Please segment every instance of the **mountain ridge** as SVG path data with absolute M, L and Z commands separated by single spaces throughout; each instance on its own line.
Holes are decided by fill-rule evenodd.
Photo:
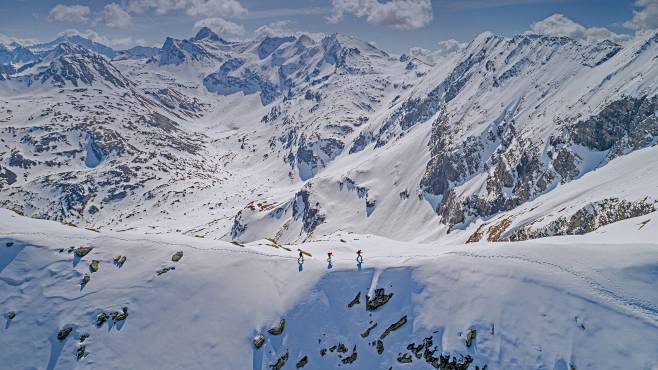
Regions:
M 655 108 L 656 87 L 649 84 L 658 74 L 650 59 L 656 48 L 655 35 L 621 45 L 608 41 L 585 43 L 564 37 L 521 35 L 509 38 L 484 32 L 459 51 L 436 57 L 434 66 L 416 59 L 398 58 L 356 38 L 338 34 L 313 37 L 302 35 L 272 36 L 230 43 L 204 27 L 188 40 L 166 39 L 162 48 L 100 56 L 93 49 L 104 51 L 98 45 L 71 41 L 26 47 L 40 57 L 19 72 L 6 68 L 4 85 L 12 87 L 0 95 L 13 108 L 2 112 L 4 148 L 0 147 L 3 178 L 0 205 L 39 217 L 54 218 L 100 228 L 142 227 L 202 234 L 218 238 L 252 240 L 265 237 L 294 241 L 318 238 L 351 224 L 355 232 L 380 232 L 394 238 L 394 226 L 405 221 L 417 226 L 397 235 L 403 239 L 466 238 L 490 219 L 500 217 L 628 153 L 653 146 L 658 136 Z M 622 132 L 609 129 L 606 137 L 587 139 L 619 113 L 625 119 Z M 44 130 L 59 116 L 100 123 L 103 134 L 62 121 Z M 14 105 L 39 84 L 39 95 L 32 98 L 35 110 Z M 174 178 L 191 180 L 189 184 L 166 181 L 173 173 L 162 168 L 178 168 Z M 99 184 L 82 179 L 98 173 L 109 178 Z M 44 203 L 38 193 L 53 193 L 57 201 Z M 61 211 L 75 199 L 77 214 Z M 12 135 L 21 135 L 20 145 L 9 145 Z M 184 170 L 189 156 L 195 157 L 189 174 Z M 342 183 L 359 190 L 353 199 Z M 181 202 L 192 194 L 198 200 L 187 206 Z M 79 167 L 75 161 L 94 163 L 94 167 Z M 212 196 L 213 189 L 226 193 L 225 197 Z M 51 80 L 60 92 L 44 87 Z M 160 144 L 172 151 L 159 153 Z M 163 199 L 176 207 L 168 210 Z

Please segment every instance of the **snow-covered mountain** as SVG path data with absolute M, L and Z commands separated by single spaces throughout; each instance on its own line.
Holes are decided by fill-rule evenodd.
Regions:
M 23 50 L 40 56 L 20 70 L 6 71 L 1 96 L 5 109 L 2 113 L 2 205 L 36 217 L 55 219 L 101 229 L 174 230 L 217 238 L 248 240 L 270 237 L 285 241 L 313 239 L 340 230 L 383 235 L 399 239 L 432 240 L 456 233 L 465 240 L 486 223 L 550 193 L 637 150 L 653 146 L 658 136 L 655 59 L 658 36 L 646 36 L 622 46 L 609 41 L 586 43 L 563 37 L 524 35 L 507 38 L 485 32 L 463 48 L 432 56 L 433 65 L 416 57 L 391 55 L 369 44 L 344 35 L 270 36 L 230 43 L 205 27 L 190 39 L 167 38 L 162 47 L 110 53 L 96 44 L 72 36 L 6 53 L 11 61 Z M 643 204 L 613 203 L 652 212 L 656 197 L 649 187 Z M 537 220 L 533 219 L 497 235 L 504 239 Z M 613 192 L 592 202 L 592 206 L 616 196 Z M 611 204 L 601 212 L 618 212 Z
M 0 240 L 0 293 L 0 308 L 13 311 L 1 339 L 0 360 L 16 361 L 19 368 L 127 368 L 263 368 L 299 364 L 306 355 L 309 369 L 339 366 L 483 369 L 655 368 L 658 297 L 650 289 L 655 280 L 655 215 L 658 199 L 658 34 L 640 36 L 624 45 L 527 34 L 508 38 L 485 32 L 466 45 L 433 52 L 415 50 L 397 56 L 348 35 L 301 34 L 270 36 L 232 42 L 204 27 L 188 39 L 167 38 L 160 47 L 137 47 L 120 52 L 80 36 L 67 36 L 39 45 L 0 45 L 0 208 Z M 372 298 L 376 287 L 396 292 L 390 304 L 372 312 L 346 308 L 359 290 L 362 305 Z M 93 245 L 93 257 L 105 267 L 79 288 L 85 273 L 71 248 Z M 254 348 L 250 340 L 286 315 L 285 336 L 267 335 L 263 348 Z M 93 331 L 90 342 L 72 344 L 57 339 L 57 331 L 68 328 L 76 339 Z M 102 313 L 116 313 L 107 332 L 97 332 L 93 321 Z M 365 270 L 352 272 L 351 255 L 360 248 L 367 254 Z M 162 360 L 155 364 L 135 355 L 112 360 L 137 348 Z M 20 356 L 26 346 L 46 339 L 37 356 Z M 308 267 L 297 266 L 297 247 L 310 252 Z M 186 255 L 180 264 L 162 262 L 181 248 Z M 326 250 L 336 251 L 336 266 L 325 264 Z M 48 285 L 37 292 L 32 280 Z

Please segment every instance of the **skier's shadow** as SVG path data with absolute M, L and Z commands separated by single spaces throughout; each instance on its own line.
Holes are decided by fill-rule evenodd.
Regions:
M 298 260 L 298 271 L 301 272 L 303 271 L 303 260 Z

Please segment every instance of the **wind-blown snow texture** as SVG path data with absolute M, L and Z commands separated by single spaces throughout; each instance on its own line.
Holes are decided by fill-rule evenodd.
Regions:
M 473 356 L 472 367 L 487 364 L 489 369 L 568 369 L 569 364 L 582 369 L 654 369 L 658 361 L 658 296 L 655 289 L 658 250 L 653 242 L 658 223 L 654 214 L 640 230 L 637 221 L 629 220 L 603 228 L 587 236 L 552 238 L 542 242 L 472 246 L 400 243 L 378 237 L 338 234 L 326 241 L 290 246 L 291 252 L 265 241 L 255 241 L 244 246 L 183 236 L 89 231 L 45 221 L 27 219 L 2 210 L 0 262 L 0 304 L 3 310 L 15 312 L 14 320 L 3 319 L 0 360 L 14 368 L 178 369 L 182 368 L 265 369 L 288 351 L 290 368 L 304 356 L 308 356 L 310 369 L 336 368 L 342 362 L 336 351 L 321 355 L 321 349 L 344 343 L 351 354 L 354 345 L 358 354 L 354 368 L 401 368 L 397 354 L 409 352 L 407 346 L 431 336 L 438 353 Z M 380 287 L 394 294 L 388 303 L 373 312 L 365 310 L 365 295 Z M 378 339 L 387 327 L 406 315 L 408 322 L 383 340 L 385 350 L 380 356 L 370 343 Z M 95 327 L 97 315 L 118 311 L 127 306 L 129 315 L 124 321 Z M 87 245 L 95 248 L 81 260 L 66 252 L 70 246 Z M 82 288 L 79 283 L 93 259 L 100 261 L 100 268 Z M 276 336 L 265 332 L 283 317 L 287 321 L 282 335 Z M 360 270 L 354 265 L 354 250 L 362 249 L 366 258 Z M 297 246 L 311 253 L 299 270 L 297 260 Z M 66 341 L 57 341 L 56 333 L 66 326 L 74 329 Z M 251 339 L 262 332 L 267 338 L 261 349 L 254 349 Z M 469 328 L 477 331 L 476 341 L 469 349 L 464 342 Z M 409 369 L 433 368 L 415 356 Z M 328 270 L 324 252 L 332 248 L 334 255 L 332 270 Z M 128 258 L 120 268 L 111 261 L 119 254 Z M 85 344 L 86 357 L 76 361 L 76 350 Z M 183 251 L 183 258 L 176 264 L 170 260 L 175 251 Z M 359 291 L 361 302 L 350 309 L 347 305 Z M 170 265 L 176 268 L 158 276 L 155 272 Z M 365 339 L 361 335 L 374 323 L 378 324 Z M 85 333 L 90 336 L 81 345 L 78 338 Z
M 3 211 L 3 238 L 14 246 L 2 250 L 0 277 L 5 285 L 0 308 L 17 311 L 0 340 L 20 368 L 62 367 L 149 368 L 153 357 L 161 358 L 160 368 L 216 367 L 225 368 L 267 368 L 288 350 L 288 368 L 307 354 L 310 368 L 330 368 L 357 352 L 355 365 L 375 368 L 394 365 L 412 341 L 419 346 L 431 334 L 438 351 L 473 357 L 471 367 L 556 369 L 583 368 L 655 368 L 656 297 L 651 284 L 655 284 L 655 242 L 649 237 L 658 201 L 658 63 L 658 35 L 645 34 L 621 46 L 609 41 L 591 43 L 563 37 L 524 35 L 508 38 L 485 32 L 459 50 L 426 58 L 392 55 L 368 43 L 343 35 L 281 35 L 231 43 L 205 27 L 190 39 L 167 38 L 161 48 L 136 48 L 118 51 L 77 36 L 31 46 L 0 45 L 0 206 L 31 218 L 58 221 L 80 228 L 62 228 Z M 70 324 L 77 339 L 101 310 L 118 312 L 129 306 L 128 320 L 89 340 L 90 355 L 76 363 L 70 338 L 63 344 L 56 339 L 56 328 Z M 377 280 L 394 282 L 395 298 L 376 315 L 343 311 L 344 301 Z M 57 250 L 79 244 L 96 244 L 102 268 L 81 291 L 77 284 L 87 266 L 71 266 L 71 255 Z M 409 322 L 385 340 L 383 355 L 359 335 L 374 320 L 377 334 L 406 314 Z M 284 315 L 291 334 L 267 339 L 263 348 L 254 351 L 248 340 Z M 359 247 L 368 250 L 365 270 L 355 273 L 347 256 Z M 646 235 L 634 242 L 598 240 L 608 230 Z M 315 256 L 298 272 L 293 251 L 299 244 Z M 155 276 L 178 247 L 186 253 L 175 269 Z M 329 275 L 321 257 L 334 248 L 342 260 Z M 342 339 L 348 352 L 320 354 L 319 346 Z M 129 255 L 129 261 L 107 280 L 112 255 Z M 465 349 L 462 344 L 471 328 L 478 330 L 475 345 Z M 151 356 L 117 358 L 136 346 Z M 33 232 L 40 226 L 58 235 L 54 240 Z M 42 338 L 34 356 L 18 355 Z M 500 335 L 486 336 L 492 324 L 501 325 Z M 426 362 L 412 355 L 414 368 L 432 366 Z M 20 320 L 28 320 L 21 337 L 16 337 Z M 324 312 L 330 316 L 326 324 L 317 324 Z M 603 248 L 599 261 L 587 259 Z M 217 308 L 236 304 L 235 312 Z M 487 244 L 512 241 L 520 244 Z

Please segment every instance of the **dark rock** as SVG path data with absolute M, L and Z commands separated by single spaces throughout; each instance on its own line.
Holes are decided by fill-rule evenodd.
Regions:
M 412 361 L 412 357 L 410 354 L 406 353 L 397 357 L 397 361 L 401 363 L 411 363 Z
M 275 364 L 268 366 L 274 370 L 281 370 L 285 365 L 288 360 L 289 355 L 287 351 L 286 353 L 277 360 Z
M 99 327 L 103 325 L 108 319 L 109 318 L 107 314 L 104 312 L 102 312 L 97 316 L 96 321 L 96 326 Z
M 12 247 L 14 244 L 14 242 L 6 242 L 6 247 Z
M 253 339 L 253 343 L 256 349 L 260 349 L 265 342 L 265 337 L 262 335 L 258 335 Z
M 92 260 L 92 261 L 89 267 L 90 271 L 93 273 L 97 272 L 99 269 L 99 261 L 97 260 Z
M 477 331 L 474 329 L 470 329 L 466 337 L 466 346 L 470 348 L 475 340 L 477 336 Z
M 312 233 L 316 227 L 325 222 L 325 215 L 323 215 L 317 205 L 312 206 L 310 202 L 310 190 L 304 189 L 295 194 L 293 206 L 293 218 L 297 220 L 301 219 L 303 224 L 303 230 L 308 234 Z
M 412 343 L 407 346 L 407 350 L 411 351 L 415 356 L 418 360 L 419 359 L 423 356 L 424 343 L 417 345 L 414 344 L 416 343 Z
M 327 348 L 322 348 L 320 351 L 321 356 L 323 357 L 325 356 L 327 352 Z
M 350 356 L 346 357 L 340 361 L 344 364 L 349 364 L 354 363 L 357 359 L 356 345 L 355 345 Z
M 89 338 L 89 334 L 81 334 L 79 338 L 79 342 L 82 343 L 88 338 Z
M 171 260 L 174 262 L 178 262 L 183 256 L 183 251 L 177 251 L 173 256 L 172 254 Z
M 348 308 L 350 308 L 356 305 L 360 304 L 360 291 L 359 291 L 353 300 L 348 304 Z
M 384 351 L 384 345 L 382 340 L 377 340 L 375 346 L 378 354 L 381 355 Z
M 396 322 L 390 325 L 380 336 L 380 340 L 382 340 L 386 338 L 390 333 L 398 329 L 407 323 L 407 316 L 405 315 Z
M 89 283 L 90 279 L 90 275 L 89 274 L 85 274 L 81 280 L 80 285 L 84 286 Z
M 370 333 L 377 325 L 377 323 L 374 323 L 369 327 L 362 333 L 360 334 L 362 338 L 364 338 L 368 337 Z
M 74 249 L 75 256 L 82 258 L 83 257 L 87 255 L 93 248 L 91 247 L 86 247 L 82 246 Z
M 434 355 L 437 350 L 435 346 L 433 350 L 432 348 L 433 344 L 433 339 L 430 335 L 430 337 L 424 338 L 423 343 L 424 348 L 424 352 L 423 356 L 424 356 L 426 362 L 431 363 L 436 359 Z
M 612 102 L 598 114 L 586 120 L 577 123 L 570 128 L 573 142 L 599 151 L 610 150 L 609 159 L 650 145 L 658 134 L 658 118 L 655 113 L 658 109 L 658 97 L 650 98 L 646 96 L 636 98 L 628 97 Z
M 341 342 L 339 342 L 337 349 L 337 353 L 344 353 L 348 352 L 348 350 L 346 346 Z
M 14 311 L 11 311 L 7 312 L 6 316 L 8 320 L 13 320 L 16 316 L 16 315 Z
M 451 361 L 449 353 L 446 355 L 441 355 L 432 362 L 431 364 L 434 368 L 442 370 L 467 370 L 472 362 L 473 362 L 473 358 L 469 355 L 462 357 L 458 360 L 453 356 Z
M 128 257 L 124 256 L 118 255 L 120 256 L 116 256 L 113 260 L 114 264 L 118 267 L 122 267 L 125 262 L 126 262 L 127 258 Z
M 371 311 L 376 309 L 382 306 L 388 302 L 392 297 L 394 293 L 385 294 L 384 288 L 375 289 L 375 294 L 373 298 L 371 298 L 366 294 L 366 310 Z
M 169 272 L 167 271 L 175 270 L 175 267 L 173 266 L 169 267 L 165 267 L 161 269 L 156 271 L 156 274 L 159 276 L 163 274 Z
M 571 235 L 582 235 L 593 231 L 603 226 L 623 220 L 648 214 L 656 211 L 655 201 L 646 198 L 642 200 L 632 202 L 617 198 L 609 198 L 593 202 L 580 209 L 569 217 L 562 216 L 544 226 L 535 229 L 532 222 L 518 227 L 509 232 L 507 237 L 498 238 L 495 240 L 502 240 L 519 241 L 550 236 Z
M 117 312 L 117 311 L 111 313 L 111 317 L 113 321 L 118 322 L 116 321 L 121 321 L 125 320 L 128 316 L 128 309 L 127 307 L 123 307 L 121 312 Z
M 82 345 L 77 349 L 76 354 L 76 358 L 78 361 L 85 357 L 87 353 L 86 350 L 86 345 Z
M 285 319 L 280 319 L 278 326 L 272 328 L 268 330 L 268 334 L 269 333 L 272 335 L 280 335 L 284 331 L 285 325 Z
M 58 332 L 57 337 L 58 340 L 63 341 L 67 338 L 72 331 L 73 329 L 70 327 L 65 327 Z
M 296 364 L 296 368 L 298 369 L 302 368 L 308 364 L 308 356 L 304 355 Z

